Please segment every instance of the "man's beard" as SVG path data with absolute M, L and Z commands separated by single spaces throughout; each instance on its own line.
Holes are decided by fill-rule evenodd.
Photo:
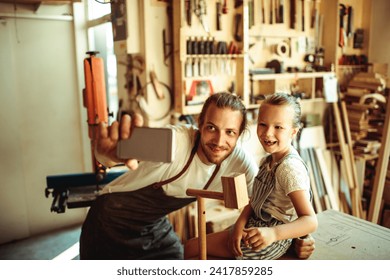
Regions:
M 225 146 L 217 146 L 212 144 L 202 143 L 201 144 L 202 151 L 209 163 L 216 164 L 220 164 L 232 153 L 231 149 L 229 152 L 229 148 Z M 210 150 L 210 146 L 214 148 L 217 147 L 223 151 L 223 153 L 219 153 L 219 155 L 217 156 Z

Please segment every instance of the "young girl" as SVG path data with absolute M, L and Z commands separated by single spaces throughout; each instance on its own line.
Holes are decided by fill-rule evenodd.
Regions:
M 258 173 L 255 179 L 253 187 L 253 194 L 248 205 L 244 208 L 234 226 L 228 230 L 207 235 L 207 253 L 209 257 L 215 257 L 245 259 L 276 259 L 284 255 L 292 243 L 292 239 L 304 236 L 316 230 L 317 226 L 317 219 L 310 200 L 311 191 L 307 169 L 305 164 L 292 144 L 292 140 L 297 134 L 300 128 L 301 110 L 298 101 L 289 94 L 274 94 L 264 100 L 259 109 L 257 133 L 259 141 L 264 149 L 269 155 L 261 160 Z M 185 258 L 195 258 L 198 254 L 197 239 L 191 239 L 186 243 L 185 252 Z

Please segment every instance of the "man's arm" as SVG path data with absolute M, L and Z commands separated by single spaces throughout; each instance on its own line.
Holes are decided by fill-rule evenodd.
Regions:
M 293 242 L 292 246 L 294 251 L 298 258 L 302 259 L 306 259 L 310 257 L 314 251 L 315 249 L 315 241 L 313 237 L 310 234 L 306 236 L 299 238 L 293 240 Z

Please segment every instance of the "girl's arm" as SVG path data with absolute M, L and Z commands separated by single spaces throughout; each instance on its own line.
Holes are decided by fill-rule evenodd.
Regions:
M 294 191 L 289 194 L 289 196 L 293 204 L 298 216 L 298 218 L 292 222 L 275 227 L 275 232 L 277 240 L 281 240 L 291 238 L 298 238 L 313 232 L 316 230 L 318 225 L 317 218 L 311 203 L 307 196 L 305 191 L 300 190 L 298 191 Z
M 310 202 L 304 190 L 299 190 L 290 193 L 289 196 L 299 217 L 291 223 L 283 224 L 269 228 L 253 228 L 243 230 L 247 233 L 246 240 L 251 245 L 254 250 L 260 250 L 271 244 L 272 242 L 292 238 L 297 238 L 308 234 L 315 231 L 318 225 L 317 218 Z

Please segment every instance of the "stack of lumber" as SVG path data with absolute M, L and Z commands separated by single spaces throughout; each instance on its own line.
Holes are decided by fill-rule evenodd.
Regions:
M 349 83 L 346 91 L 343 95 L 343 100 L 346 104 L 346 108 L 352 141 L 354 142 L 354 151 L 355 155 L 363 156 L 371 156 L 377 154 L 381 139 L 385 114 L 385 109 L 386 99 L 384 95 L 384 90 L 386 87 L 386 81 L 383 75 L 376 73 L 370 73 L 360 72 L 355 75 Z
M 368 114 L 369 114 L 368 110 L 365 106 L 358 103 L 352 102 L 353 103 L 348 103 L 346 104 L 347 112 L 351 134 L 352 140 L 356 141 L 357 140 L 363 139 L 368 136 L 368 132 L 370 128 L 368 120 Z
M 357 91 L 360 89 L 364 91 L 364 90 L 370 92 L 383 92 L 386 86 L 386 81 L 382 74 L 370 72 L 358 72 L 352 79 L 349 83 L 347 88 L 352 90 L 352 92 Z
M 354 154 L 358 156 L 369 159 L 376 156 L 378 153 L 380 146 L 381 145 L 379 141 L 375 140 L 370 140 L 363 139 L 356 141 L 354 144 Z M 371 155 L 372 157 L 369 156 Z

